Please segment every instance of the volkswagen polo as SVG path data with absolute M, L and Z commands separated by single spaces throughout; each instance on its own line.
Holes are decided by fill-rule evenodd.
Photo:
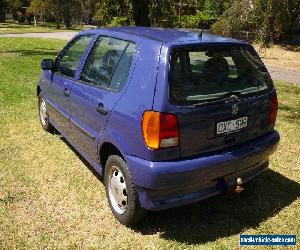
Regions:
M 128 225 L 136 223 L 144 217 L 147 210 L 160 210 L 192 203 L 233 189 L 242 190 L 241 185 L 267 169 L 269 156 L 274 152 L 279 141 L 279 134 L 274 128 L 278 107 L 276 91 L 266 68 L 252 46 L 247 42 L 211 35 L 179 30 L 137 27 L 124 27 L 120 28 L 96 29 L 80 32 L 67 44 L 54 60 L 45 58 L 41 64 L 42 72 L 37 88 L 40 123 L 44 130 L 51 132 L 55 129 L 86 159 L 93 168 L 103 176 L 107 196 L 112 212 L 121 223 Z

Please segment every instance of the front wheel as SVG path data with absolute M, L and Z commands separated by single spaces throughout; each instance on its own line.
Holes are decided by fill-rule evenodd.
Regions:
M 143 219 L 146 214 L 146 210 L 143 209 L 140 205 L 137 191 L 132 179 L 131 175 L 125 162 L 121 157 L 116 155 L 113 155 L 108 158 L 105 168 L 104 183 L 105 181 L 106 194 L 112 211 L 117 220 L 123 224 L 127 225 L 131 225 L 136 223 Z
M 45 100 L 44 100 L 42 95 L 40 92 L 38 102 L 39 113 L 39 117 L 42 128 L 46 131 L 52 133 L 54 132 L 54 127 L 51 125 L 49 121 L 49 117 L 47 108 Z

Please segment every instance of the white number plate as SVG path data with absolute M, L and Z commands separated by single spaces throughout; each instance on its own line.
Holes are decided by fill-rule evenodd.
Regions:
M 236 132 L 246 127 L 247 127 L 248 117 L 241 117 L 234 120 L 225 121 L 221 122 L 218 122 L 216 126 L 216 131 L 217 135 L 224 134 L 233 133 L 231 132 Z

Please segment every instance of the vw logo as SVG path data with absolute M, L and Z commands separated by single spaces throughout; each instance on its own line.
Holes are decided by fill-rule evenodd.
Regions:
M 237 114 L 239 109 L 237 104 L 233 104 L 232 107 L 232 114 Z

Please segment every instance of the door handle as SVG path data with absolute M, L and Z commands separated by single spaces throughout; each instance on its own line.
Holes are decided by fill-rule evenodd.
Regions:
M 98 106 L 96 107 L 96 111 L 102 115 L 106 116 L 108 114 L 108 110 L 106 109 L 102 103 L 98 104 Z
M 66 97 L 70 96 L 70 92 L 66 87 L 64 90 L 64 94 Z

